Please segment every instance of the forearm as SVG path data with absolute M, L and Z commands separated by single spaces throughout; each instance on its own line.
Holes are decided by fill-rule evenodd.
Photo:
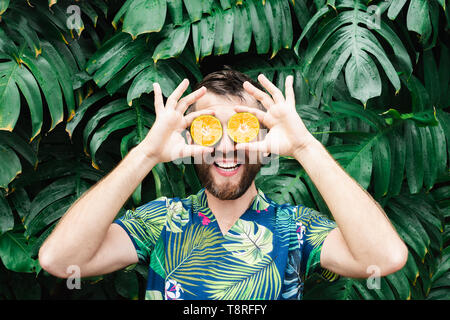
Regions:
M 354 260 L 364 265 L 374 264 L 385 261 L 392 261 L 391 257 L 386 256 L 404 249 L 404 245 L 379 204 L 352 178 L 348 175 L 332 157 L 321 143 L 316 140 L 296 153 L 295 157 L 304 168 L 325 201 L 334 218 Z
M 94 255 L 103 241 L 114 218 L 135 189 L 156 164 L 154 160 L 146 156 L 138 146 L 132 150 L 119 164 L 115 169 L 89 190 L 79 199 L 74 203 L 62 218 L 52 233 L 42 246 L 40 252 L 40 258 L 46 254 L 45 258 L 62 264 L 74 264 L 81 265 L 88 262 Z

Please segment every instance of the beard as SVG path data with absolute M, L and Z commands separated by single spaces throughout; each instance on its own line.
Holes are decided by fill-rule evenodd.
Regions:
M 253 164 L 249 164 L 248 157 L 246 154 L 245 161 L 240 165 L 242 166 L 241 170 L 242 170 L 240 181 L 238 181 L 237 186 L 234 183 L 228 182 L 220 186 L 216 184 L 211 173 L 211 168 L 214 164 L 203 163 L 194 165 L 198 177 L 201 183 L 212 195 L 221 200 L 235 200 L 242 196 L 248 189 L 251 185 L 259 171 L 262 165 L 259 163 Z

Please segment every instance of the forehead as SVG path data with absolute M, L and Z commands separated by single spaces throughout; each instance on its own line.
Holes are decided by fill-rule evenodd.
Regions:
M 232 96 L 226 96 L 218 95 L 210 92 L 206 92 L 200 99 L 196 101 L 195 106 L 194 104 L 195 111 L 205 110 L 206 109 L 214 111 L 217 117 L 230 115 L 235 113 L 233 106 L 234 107 L 238 105 L 245 105 L 245 106 L 257 108 L 257 104 L 256 99 L 245 93 L 243 101 L 240 97 Z

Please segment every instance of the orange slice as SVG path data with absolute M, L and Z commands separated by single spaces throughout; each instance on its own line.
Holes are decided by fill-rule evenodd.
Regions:
M 248 112 L 241 112 L 233 115 L 229 120 L 227 124 L 227 131 L 232 140 L 238 143 L 245 143 L 249 142 L 253 140 L 258 136 L 260 124 L 256 116 Z
M 190 133 L 195 143 L 204 146 L 213 146 L 221 139 L 223 130 L 220 121 L 216 117 L 209 115 L 202 115 L 196 118 L 195 118 L 191 125 L 190 129 Z

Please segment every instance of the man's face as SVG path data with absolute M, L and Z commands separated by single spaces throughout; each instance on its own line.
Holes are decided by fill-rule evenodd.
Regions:
M 250 187 L 261 167 L 256 154 L 249 154 L 249 152 L 240 150 L 239 153 L 235 148 L 236 143 L 227 135 L 227 123 L 229 118 L 236 113 L 233 106 L 240 105 L 245 105 L 249 107 L 256 107 L 256 101 L 249 96 L 245 101 L 241 101 L 237 98 L 224 97 L 208 92 L 195 103 L 195 110 L 198 111 L 207 109 L 214 111 L 214 115 L 222 123 L 223 132 L 221 140 L 215 145 L 213 154 L 209 156 L 208 162 L 204 158 L 201 164 L 195 164 L 196 171 L 203 186 L 214 196 L 222 200 L 231 200 L 239 198 Z

